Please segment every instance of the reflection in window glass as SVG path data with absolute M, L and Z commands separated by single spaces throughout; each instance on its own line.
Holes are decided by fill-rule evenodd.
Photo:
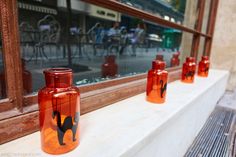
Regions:
M 180 53 L 181 51 L 180 56 L 180 62 L 183 63 L 185 62 L 187 56 L 188 57 L 189 57 L 191 53 L 192 43 L 193 38 L 193 34 L 185 32 L 182 33 L 182 38 L 180 48 Z M 182 67 L 182 64 L 181 65 Z
M 3 47 L 2 42 L 2 34 L 0 31 L 0 99 L 6 98 L 7 97 L 6 88 L 6 83 L 4 70 L 4 66 L 3 57 L 2 58 L 3 54 L 3 50 L 2 45 Z
M 207 32 L 207 27 L 209 16 L 210 10 L 211 0 L 206 0 L 205 2 L 204 15 L 202 27 L 202 31 L 203 33 L 207 33 L 206 30 Z
M 203 37 L 200 38 L 199 49 L 197 61 L 199 62 L 204 54 L 204 48 L 205 38 Z
M 157 58 L 165 60 L 167 64 L 167 67 L 178 66 L 183 63 L 176 63 L 172 61 L 178 59 L 184 50 L 187 56 L 191 50 L 182 42 L 187 40 L 182 40 L 184 36 L 181 31 L 164 27 L 154 23 L 119 13 L 115 11 L 89 4 L 76 0 L 71 0 L 71 9 L 68 9 L 67 2 L 63 0 L 53 1 L 28 1 L 18 0 L 19 14 L 19 22 L 21 45 L 21 52 L 23 64 L 23 70 L 25 74 L 23 77 L 25 94 L 29 94 L 38 91 L 38 89 L 44 86 L 43 70 L 47 68 L 58 67 L 68 67 L 73 69 L 74 75 L 74 84 L 80 85 L 98 82 L 119 77 L 131 76 L 137 74 L 147 72 L 151 67 L 151 61 Z
M 197 10 L 198 0 L 191 1 L 183 0 L 135 0 L 121 0 L 121 2 L 129 6 L 146 11 L 154 15 L 162 18 L 168 21 L 174 22 L 175 23 L 184 25 L 190 28 L 194 28 L 194 25 L 196 21 Z

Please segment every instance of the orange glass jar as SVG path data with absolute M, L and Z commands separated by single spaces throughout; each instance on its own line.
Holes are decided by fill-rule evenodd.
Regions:
M 202 60 L 199 62 L 198 71 L 198 76 L 203 77 L 207 77 L 208 76 L 210 63 L 209 58 L 208 56 L 202 56 Z
M 164 103 L 166 98 L 167 82 L 168 77 L 168 73 L 169 72 L 165 71 L 165 62 L 157 60 L 152 62 L 152 68 L 153 69 L 149 70 L 147 79 L 146 96 L 146 100 L 153 103 Z
M 118 71 L 118 67 L 115 61 L 115 56 L 113 55 L 109 55 L 111 56 L 105 56 L 105 63 L 101 65 L 103 66 L 101 67 L 102 69 L 101 74 L 102 72 L 102 77 L 115 77 L 117 75 Z
M 23 92 L 24 94 L 28 94 L 32 93 L 32 75 L 30 71 L 26 70 L 25 65 L 25 61 L 26 60 L 22 59 L 22 68 L 23 82 L 23 87 L 24 91 Z
M 187 56 L 186 61 L 183 65 L 182 72 L 182 82 L 187 83 L 193 83 L 194 81 L 194 77 L 196 69 L 196 67 L 195 58 L 191 57 L 188 57 Z
M 77 87 L 72 86 L 72 70 L 65 68 L 55 68 L 49 69 L 44 71 L 45 78 L 46 82 L 46 87 L 42 88 L 38 93 L 39 113 L 40 128 L 41 140 L 41 146 L 42 150 L 50 154 L 60 154 L 68 152 L 72 150 L 78 146 L 79 142 L 79 127 L 80 105 L 80 95 L 79 91 Z
M 171 67 L 179 66 L 180 62 L 179 55 L 178 53 L 174 53 L 171 59 Z

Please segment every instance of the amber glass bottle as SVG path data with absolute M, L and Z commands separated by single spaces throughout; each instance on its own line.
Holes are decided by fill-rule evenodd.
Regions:
M 179 55 L 178 53 L 174 53 L 171 59 L 171 67 L 179 66 L 180 62 Z
M 68 152 L 77 147 L 79 143 L 79 127 L 80 105 L 80 96 L 79 91 L 77 87 L 72 86 L 72 70 L 65 68 L 55 68 L 49 69 L 44 71 L 45 78 L 46 82 L 46 87 L 42 88 L 38 93 L 39 113 L 40 128 L 41 138 L 41 146 L 44 151 L 50 154 L 60 154 Z
M 146 96 L 147 101 L 154 103 L 163 103 L 165 102 L 167 86 L 168 73 L 169 72 L 165 71 L 165 62 L 156 60 L 152 62 L 152 68 L 153 69 L 149 70 L 147 79 Z
M 187 56 L 186 61 L 183 65 L 182 72 L 182 82 L 187 83 L 193 83 L 194 81 L 194 77 L 196 69 L 196 67 L 195 58 L 191 57 L 188 57 Z
M 116 63 L 115 62 L 115 56 L 113 55 L 108 55 L 110 56 L 105 56 L 105 62 L 106 63 L 102 64 L 102 77 L 114 77 L 116 76 L 118 71 L 118 67 Z
M 164 61 L 164 56 L 161 54 L 157 54 L 156 56 L 156 60 L 163 61 Z
M 207 77 L 208 76 L 210 63 L 209 58 L 208 56 L 202 56 L 202 60 L 199 62 L 198 71 L 198 76 L 203 77 Z
M 24 91 L 23 92 L 24 94 L 28 94 L 32 93 L 32 75 L 30 71 L 26 70 L 25 65 L 25 61 L 26 60 L 22 59 L 22 68 L 23 82 L 23 87 Z

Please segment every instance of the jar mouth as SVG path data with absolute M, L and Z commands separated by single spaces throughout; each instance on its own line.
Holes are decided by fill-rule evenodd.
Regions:
M 68 87 L 72 85 L 72 70 L 68 68 L 52 68 L 44 70 L 45 80 L 46 80 L 45 82 L 47 87 L 54 88 L 64 88 Z
M 193 57 L 187 57 L 186 60 L 186 62 L 195 62 L 195 58 Z
M 167 64 L 163 61 L 158 60 L 154 60 L 153 62 L 152 60 L 152 69 L 157 70 L 164 70 L 166 65 Z
M 207 56 L 202 56 L 202 60 L 209 60 L 209 57 Z
M 116 56 L 114 55 L 107 55 L 109 56 L 105 56 L 105 61 L 108 62 L 115 62 L 115 60 Z
M 44 74 L 57 75 L 63 74 L 67 74 L 72 73 L 72 69 L 68 68 L 62 68 L 58 67 L 60 68 L 52 68 L 44 70 Z
M 174 52 L 173 57 L 179 57 L 179 54 L 175 53 Z

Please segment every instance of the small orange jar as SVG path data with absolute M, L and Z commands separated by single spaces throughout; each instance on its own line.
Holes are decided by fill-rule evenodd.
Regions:
M 199 62 L 198 71 L 198 76 L 203 77 L 208 77 L 209 70 L 210 64 L 209 57 L 207 56 L 202 56 L 202 60 Z
M 164 103 L 166 98 L 167 83 L 168 77 L 168 73 L 165 69 L 166 63 L 162 61 L 156 60 L 152 62 L 152 68 L 153 69 L 149 70 L 147 79 L 146 96 L 146 100 L 153 103 Z
M 102 65 L 101 69 L 102 77 L 115 77 L 117 75 L 118 71 L 118 66 L 115 61 L 115 56 L 113 55 L 109 55 L 111 56 L 105 56 L 105 63 L 103 64 Z
M 194 77 L 196 69 L 196 67 L 195 58 L 191 57 L 187 57 L 186 60 L 187 61 L 183 64 L 182 71 L 182 76 L 181 81 L 185 83 L 193 83 L 194 81 Z
M 179 55 L 178 53 L 174 53 L 171 59 L 171 67 L 179 66 L 180 62 Z

